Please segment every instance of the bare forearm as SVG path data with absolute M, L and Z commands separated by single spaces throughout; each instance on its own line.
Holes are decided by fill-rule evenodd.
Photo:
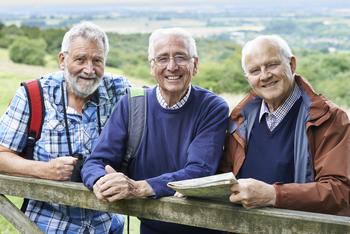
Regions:
M 28 160 L 21 157 L 11 152 L 1 152 L 0 155 L 0 172 L 3 173 L 16 176 L 24 176 L 40 178 L 45 178 L 45 174 L 43 169 L 45 168 L 44 162 L 41 162 L 32 160 Z
M 65 156 L 54 159 L 48 162 L 32 160 L 28 160 L 21 157 L 11 151 L 4 149 L 4 147 L 0 147 L 0 173 L 2 173 L 17 176 L 23 176 L 39 178 L 53 180 L 69 180 L 73 169 L 76 162 L 76 158 L 69 156 Z

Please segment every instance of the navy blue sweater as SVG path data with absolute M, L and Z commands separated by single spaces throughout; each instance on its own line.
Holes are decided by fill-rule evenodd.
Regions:
M 157 197 L 173 195 L 175 191 L 165 186 L 168 182 L 212 175 L 216 172 L 219 161 L 221 157 L 228 120 L 228 107 L 224 100 L 208 91 L 197 87 L 192 87 L 191 93 L 188 100 L 184 106 L 176 110 L 167 110 L 161 107 L 157 100 L 155 88 L 148 90 L 147 124 L 145 134 L 135 158 L 129 164 L 128 177 L 137 180 L 146 180 L 153 189 Z M 83 182 L 91 190 L 95 181 L 105 174 L 104 166 L 108 164 L 117 169 L 121 166 L 122 158 L 126 150 L 126 146 L 128 119 L 128 97 L 123 97 L 121 101 L 117 104 L 114 112 L 103 130 L 98 143 L 91 155 L 84 164 L 82 171 Z
M 270 184 L 278 182 L 285 183 L 290 183 L 294 182 L 294 151 L 293 153 L 294 145 L 295 125 L 301 101 L 301 97 L 293 106 L 284 118 L 273 131 L 269 130 L 264 116 L 259 124 L 259 114 L 257 114 L 251 133 L 248 144 L 246 158 L 239 172 L 238 177 L 241 178 L 252 178 L 260 180 Z

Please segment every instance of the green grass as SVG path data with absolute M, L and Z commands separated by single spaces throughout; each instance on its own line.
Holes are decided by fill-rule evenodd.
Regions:
M 15 234 L 19 233 L 14 227 L 1 216 L 0 217 L 0 233 L 3 234 Z M 7 196 L 8 199 L 18 207 L 20 208 L 20 207 L 22 203 L 23 199 L 18 197 Z
M 14 75 L 6 73 L 0 72 L 0 99 L 0 111 L 1 115 L 4 112 L 8 105 L 16 90 L 20 85 L 22 81 L 30 79 L 29 77 L 14 76 Z
M 140 227 L 139 229 L 140 222 L 138 218 L 131 216 L 130 217 L 130 234 L 139 234 L 140 232 Z M 128 234 L 127 233 L 127 219 L 125 215 L 124 233 Z

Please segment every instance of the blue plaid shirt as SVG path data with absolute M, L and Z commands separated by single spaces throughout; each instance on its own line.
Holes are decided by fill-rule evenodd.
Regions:
M 57 204 L 30 200 L 25 214 L 32 220 L 46 233 L 108 233 L 111 221 L 111 214 Z M 43 90 L 44 101 L 46 110 L 42 130 L 41 137 L 36 143 L 33 154 L 34 160 L 44 161 L 48 161 L 61 156 L 69 155 L 69 151 L 67 143 L 67 138 L 65 130 L 63 108 L 62 104 L 61 85 L 64 80 L 63 72 L 49 74 L 40 80 Z M 20 152 L 25 148 L 27 136 L 27 124 L 29 116 L 29 108 L 26 94 L 22 86 L 17 91 L 5 113 L 0 120 L 0 144 L 16 152 Z M 92 150 L 96 144 L 99 135 L 98 131 L 97 116 L 97 101 L 92 98 L 84 105 L 82 115 L 77 113 L 71 109 L 67 108 L 67 117 L 73 153 L 81 153 L 85 158 L 90 155 Z M 100 108 L 100 114 L 101 126 L 104 126 L 108 118 L 111 114 L 117 101 L 125 94 L 125 88 L 130 85 L 123 77 L 119 77 L 106 73 L 102 79 L 98 91 L 98 96 Z

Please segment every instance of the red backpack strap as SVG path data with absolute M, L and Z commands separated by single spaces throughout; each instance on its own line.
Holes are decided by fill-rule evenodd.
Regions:
M 28 98 L 29 110 L 29 114 L 30 114 L 27 126 L 28 131 L 28 135 L 26 147 L 25 151 L 23 152 L 28 160 L 33 158 L 33 153 L 35 142 L 39 139 L 41 134 L 44 117 L 44 113 L 45 109 L 43 97 L 42 88 L 39 79 L 34 80 L 26 81 L 21 83 L 22 86 L 24 86 Z
M 33 155 L 35 143 L 40 137 L 42 129 L 44 118 L 45 108 L 43 98 L 42 88 L 39 79 L 35 79 L 37 80 L 33 80 L 22 82 L 21 84 L 25 89 L 27 95 L 29 108 L 29 117 L 27 125 L 28 133 L 27 139 L 26 146 L 22 153 L 19 154 L 26 159 L 33 159 Z M 22 205 L 20 210 L 25 213 L 29 200 L 25 197 Z

